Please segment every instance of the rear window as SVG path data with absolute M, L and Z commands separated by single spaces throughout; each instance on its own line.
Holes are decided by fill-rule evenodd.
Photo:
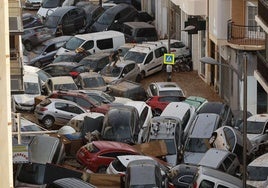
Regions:
M 137 32 L 137 37 L 157 37 L 157 34 L 155 29 L 153 28 L 142 28 L 144 29 L 139 29 Z

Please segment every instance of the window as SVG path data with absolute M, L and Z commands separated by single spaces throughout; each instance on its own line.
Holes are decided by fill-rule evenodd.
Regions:
M 82 98 L 78 97 L 76 97 L 76 101 L 75 102 L 79 105 L 83 107 L 91 108 L 92 106 L 92 104 L 86 100 Z
M 112 38 L 108 38 L 110 39 L 106 39 L 98 40 L 97 43 L 97 47 L 102 50 L 107 49 L 112 49 L 113 47 L 113 42 Z
M 223 161 L 223 165 L 224 164 L 226 169 L 228 169 L 232 164 L 232 160 L 228 157 Z
M 143 125 L 146 119 L 148 114 L 149 108 L 146 106 L 143 110 L 140 116 L 140 125 Z
M 67 111 L 67 108 L 68 104 L 64 103 L 57 102 L 56 104 L 55 102 L 55 108 L 59 110 Z
M 56 50 L 55 45 L 56 44 L 51 44 L 53 45 L 48 46 L 44 52 L 48 53 Z
M 153 52 L 151 52 L 147 57 L 144 64 L 147 64 L 152 61 L 153 57 Z
M 206 180 L 202 180 L 202 182 L 200 184 L 199 188 L 214 188 L 214 183 L 210 181 Z
M 217 188 L 229 188 L 229 187 L 222 185 L 218 185 Z
M 92 40 L 85 42 L 82 46 L 85 50 L 89 50 L 93 48 L 94 46 L 94 42 L 95 41 Z

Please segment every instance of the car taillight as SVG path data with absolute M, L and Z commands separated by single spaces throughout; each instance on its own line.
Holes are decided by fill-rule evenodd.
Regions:
M 193 184 L 193 188 L 197 188 L 197 182 L 194 182 Z
M 48 110 L 48 109 L 44 107 L 40 107 L 39 110 L 40 111 L 44 111 Z
M 73 78 L 77 77 L 79 74 L 79 72 L 77 72 L 73 71 L 69 73 Z

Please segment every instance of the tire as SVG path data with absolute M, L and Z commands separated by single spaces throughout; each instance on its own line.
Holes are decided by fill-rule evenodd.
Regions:
M 105 174 L 106 172 L 106 167 L 105 166 L 101 166 L 100 168 L 99 166 L 98 173 Z
M 54 124 L 55 120 L 52 116 L 45 116 L 42 121 L 43 125 L 47 128 L 51 128 Z
M 29 41 L 25 41 L 24 44 L 24 46 L 27 51 L 31 51 L 33 47 L 32 48 L 32 43 Z
M 153 112 L 153 116 L 160 116 L 162 112 L 160 109 L 154 109 Z

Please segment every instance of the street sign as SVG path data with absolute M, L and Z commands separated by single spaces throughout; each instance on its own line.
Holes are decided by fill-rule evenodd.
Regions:
M 174 54 L 164 54 L 164 64 L 169 64 L 174 65 L 175 59 Z

